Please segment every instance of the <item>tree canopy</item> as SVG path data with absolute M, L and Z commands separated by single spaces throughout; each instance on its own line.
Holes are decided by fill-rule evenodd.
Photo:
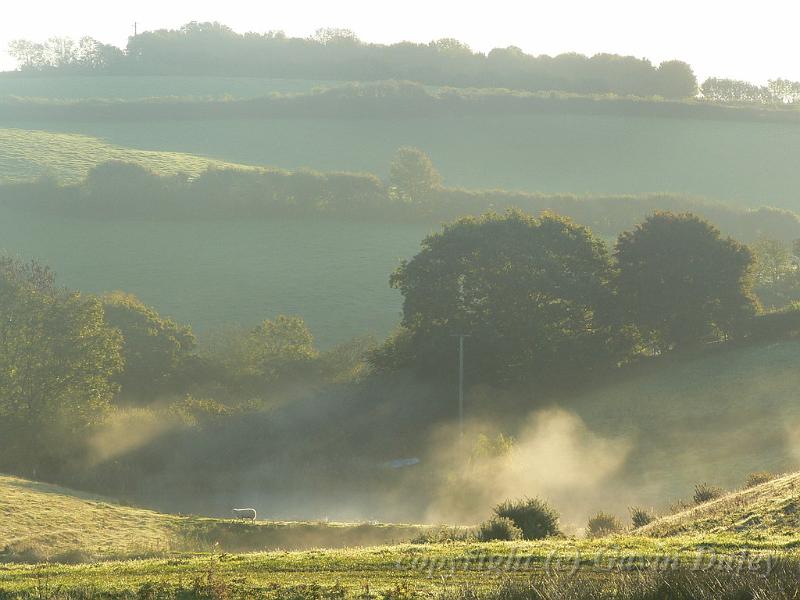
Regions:
M 737 325 L 755 312 L 756 305 L 751 293 L 750 271 L 753 261 L 751 250 L 730 238 L 723 238 L 717 228 L 692 214 L 655 213 L 635 228 L 620 235 L 614 253 L 618 268 L 617 287 L 628 320 L 636 326 L 648 342 L 663 350 L 720 338 L 734 332 Z
M 429 156 L 419 149 L 411 147 L 403 147 L 398 149 L 390 165 L 389 179 L 392 190 L 402 201 L 417 204 L 423 204 L 425 199 L 434 191 L 441 186 L 442 179 L 439 173 L 435 168 Z
M 161 317 L 153 308 L 147 306 L 134 295 L 118 291 L 102 297 L 107 323 L 121 332 L 123 341 L 122 352 L 125 366 L 117 378 L 124 392 L 136 396 L 144 396 L 157 393 L 165 389 L 194 350 L 196 342 L 191 330 L 188 326 L 181 325 L 170 319 Z
M 51 271 L 37 263 L 25 263 L 3 256 L 0 260 L 0 391 L 0 434 L 6 444 L 3 459 L 16 460 L 21 464 L 35 464 L 68 452 L 50 437 L 61 431 L 71 431 L 73 436 L 101 419 L 117 387 L 112 379 L 122 366 L 120 333 L 105 324 L 103 306 L 97 298 L 57 288 Z M 21 456 L 14 456 L 17 440 L 27 449 Z
M 455 334 L 469 334 L 468 371 L 481 380 L 501 381 L 550 378 L 569 372 L 577 372 L 617 360 L 611 341 L 611 266 L 605 246 L 588 229 L 556 215 L 544 214 L 539 220 L 513 209 L 504 215 L 489 213 L 477 218 L 463 218 L 423 240 L 421 253 L 405 263 L 391 276 L 391 283 L 404 297 L 402 326 L 406 329 L 400 351 L 419 369 L 440 372 L 445 365 L 454 365 Z M 374 355 L 390 363 L 395 357 L 382 355 L 381 350 Z

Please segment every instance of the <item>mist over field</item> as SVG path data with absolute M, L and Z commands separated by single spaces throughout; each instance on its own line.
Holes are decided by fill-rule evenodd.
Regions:
M 277 29 L 245 33 L 219 22 L 201 20 L 165 30 L 138 24 L 125 45 L 88 37 L 14 37 L 7 48 L 17 67 L 0 75 L 0 598 L 142 598 L 235 600 L 240 598 L 508 600 L 626 598 L 788 598 L 799 560 L 800 406 L 797 402 L 800 344 L 800 83 L 770 62 L 749 82 L 693 64 L 687 33 L 675 37 L 670 54 L 591 52 L 536 53 L 511 44 L 486 49 L 443 35 L 428 42 L 364 40 L 348 28 L 322 28 L 303 38 Z M 736 565 L 761 561 L 779 566 L 762 574 Z

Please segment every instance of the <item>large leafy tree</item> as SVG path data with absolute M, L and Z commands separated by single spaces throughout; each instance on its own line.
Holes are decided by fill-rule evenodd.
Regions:
M 610 312 L 612 300 L 610 261 L 604 244 L 586 228 L 549 213 L 537 219 L 516 210 L 503 215 L 487 214 L 478 218 L 462 218 L 441 231 L 424 239 L 421 252 L 391 275 L 391 285 L 403 293 L 403 332 L 374 354 L 377 363 L 390 366 L 411 362 L 430 373 L 451 372 L 455 359 L 455 334 L 468 334 L 467 368 L 473 380 L 498 381 L 560 377 L 615 360 Z
M 615 250 L 618 272 L 617 289 L 629 320 L 636 325 L 646 340 L 661 350 L 717 339 L 736 332 L 737 326 L 754 313 L 756 305 L 751 293 L 751 268 L 754 258 L 748 248 L 729 238 L 723 238 L 718 229 L 694 215 L 659 212 L 652 215 L 634 229 L 620 235 Z
M 162 391 L 173 383 L 181 368 L 191 356 L 197 342 L 190 328 L 177 323 L 171 319 L 162 317 L 152 308 L 147 306 L 134 295 L 121 292 L 114 292 L 103 297 L 106 322 L 121 332 L 123 340 L 122 352 L 124 360 L 124 369 L 118 376 L 123 392 L 139 397 L 145 397 Z
M 66 450 L 52 439 L 55 431 L 65 436 L 58 441 L 76 440 L 83 430 L 100 420 L 116 389 L 112 378 L 122 365 L 120 352 L 121 340 L 119 333 L 105 324 L 102 304 L 97 298 L 57 288 L 52 273 L 36 263 L 25 264 L 13 259 L 0 258 L 0 434 L 6 443 L 3 461 L 21 460 L 30 467 L 46 456 L 53 458 Z

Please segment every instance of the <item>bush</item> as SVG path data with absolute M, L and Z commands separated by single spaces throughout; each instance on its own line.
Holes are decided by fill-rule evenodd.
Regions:
M 558 528 L 559 514 L 544 501 L 537 498 L 525 498 L 514 501 L 508 500 L 494 508 L 495 516 L 510 519 L 522 532 L 523 538 L 529 540 L 540 539 L 559 534 Z
M 758 472 L 752 472 L 747 476 L 744 484 L 745 488 L 751 488 L 761 484 L 766 483 L 776 478 L 776 475 L 770 472 L 764 471 Z
M 600 512 L 590 518 L 587 525 L 587 536 L 595 538 L 609 535 L 621 532 L 623 528 L 620 520 L 614 515 Z
M 631 517 L 631 521 L 633 528 L 639 528 L 644 526 L 656 519 L 655 515 L 653 513 L 638 507 L 630 507 L 629 509 Z
M 523 534 L 522 530 L 514 524 L 511 519 L 504 517 L 493 517 L 480 525 L 477 538 L 481 541 L 488 541 L 497 540 L 510 541 L 522 539 Z
M 695 486 L 695 491 L 693 497 L 695 504 L 700 504 L 720 498 L 726 493 L 724 489 L 718 486 L 710 485 L 706 483 L 700 483 Z

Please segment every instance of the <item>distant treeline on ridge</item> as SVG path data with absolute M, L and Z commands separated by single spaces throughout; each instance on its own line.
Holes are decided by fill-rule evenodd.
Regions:
M 427 44 L 406 42 L 387 45 L 362 42 L 352 31 L 344 29 L 321 29 L 312 38 L 291 38 L 279 31 L 239 34 L 222 24 L 192 22 L 178 29 L 144 32 L 130 38 L 124 50 L 87 37 L 77 42 L 62 38 L 55 38 L 43 43 L 21 40 L 12 41 L 9 50 L 22 71 L 35 72 L 171 75 L 256 76 L 278 78 L 335 80 L 414 80 L 429 85 L 467 87 L 497 87 L 533 91 L 555 91 L 680 98 L 695 96 L 698 83 L 690 66 L 682 61 L 666 61 L 656 66 L 646 59 L 612 54 L 600 54 L 590 57 L 575 53 L 554 56 L 532 56 L 515 47 L 497 48 L 486 54 L 472 51 L 467 45 L 454 39 L 440 39 Z

